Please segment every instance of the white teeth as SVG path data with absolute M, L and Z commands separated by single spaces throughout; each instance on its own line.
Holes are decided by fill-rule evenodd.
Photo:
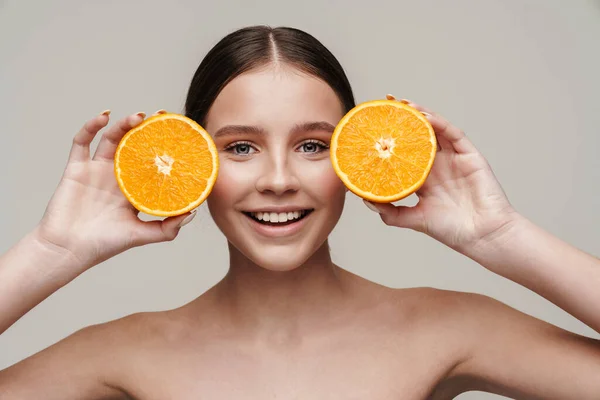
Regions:
M 306 211 L 302 210 L 301 211 L 285 212 L 280 213 L 270 212 L 255 212 L 249 213 L 252 217 L 260 221 L 275 223 L 281 223 L 289 221 L 303 217 L 306 213 Z

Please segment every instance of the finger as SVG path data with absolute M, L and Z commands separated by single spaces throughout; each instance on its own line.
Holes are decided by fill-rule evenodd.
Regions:
M 122 138 L 128 131 L 142 122 L 145 116 L 145 113 L 141 112 L 122 119 L 103 134 L 93 158 L 95 160 L 113 160 L 117 148 Z
M 161 221 L 154 221 L 140 222 L 135 231 L 133 240 L 134 245 L 138 246 L 153 243 L 157 243 L 174 240 L 178 235 L 181 228 L 189 223 L 194 219 L 197 210 L 192 210 L 194 211 L 179 216 L 167 218 Z
M 442 136 L 436 133 L 437 150 L 440 151 L 450 151 L 454 153 L 455 151 L 453 146 L 452 143 Z M 427 115 L 425 116 L 429 119 Z
M 373 211 L 379 213 L 382 220 L 386 225 L 412 229 L 418 231 L 423 231 L 425 225 L 424 222 L 424 218 L 422 212 L 415 206 L 411 207 L 409 206 L 396 206 L 390 203 L 375 203 L 363 200 L 366 206 Z
M 410 102 L 409 100 L 403 99 L 397 100 L 397 99 L 394 95 L 390 94 L 387 94 L 386 97 L 387 100 L 393 100 L 398 101 L 405 104 L 409 104 Z
M 163 109 L 161 109 L 157 110 L 154 114 L 151 115 L 154 116 L 162 114 L 166 114 L 167 112 L 167 111 Z
M 450 147 L 459 154 L 468 154 L 477 152 L 477 150 L 470 140 L 468 139 L 463 131 L 450 123 L 442 117 L 433 115 L 427 117 L 433 128 L 440 142 L 442 149 L 446 144 L 446 147 Z
M 90 152 L 90 145 L 97 133 L 108 124 L 110 112 L 110 110 L 106 110 L 92 119 L 86 122 L 78 133 L 74 136 L 69 158 L 69 162 L 81 162 L 89 160 Z
M 465 154 L 478 152 L 477 150 L 470 140 L 466 136 L 464 132 L 452 124 L 447 120 L 438 114 L 424 107 L 410 101 L 408 104 L 420 111 L 426 116 L 434 129 L 440 146 L 444 150 L 453 150 L 458 153 Z

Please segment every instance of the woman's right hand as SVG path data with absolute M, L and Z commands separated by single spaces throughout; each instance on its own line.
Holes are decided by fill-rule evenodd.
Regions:
M 147 244 L 173 240 L 178 234 L 180 227 L 193 218 L 194 212 L 161 220 L 143 222 L 138 217 L 139 211 L 132 206 L 122 193 L 117 183 L 114 173 L 114 157 L 117 146 L 123 136 L 131 129 L 143 121 L 145 115 L 141 113 L 128 116 L 106 130 L 100 140 L 94 155 L 90 156 L 90 144 L 99 131 L 108 125 L 110 112 L 107 111 L 86 122 L 74 138 L 68 162 L 61 180 L 39 224 L 35 230 L 34 236 L 42 244 L 73 258 L 81 272 L 130 248 Z

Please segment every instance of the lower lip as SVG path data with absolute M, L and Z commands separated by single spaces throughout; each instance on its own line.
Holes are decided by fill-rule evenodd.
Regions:
M 312 211 L 310 214 L 299 220 L 290 224 L 282 225 L 281 226 L 275 225 L 269 225 L 263 224 L 248 216 L 244 214 L 244 215 L 250 222 L 253 228 L 260 234 L 264 236 L 271 237 L 284 237 L 291 236 L 299 232 L 306 223 L 306 220 L 311 217 Z

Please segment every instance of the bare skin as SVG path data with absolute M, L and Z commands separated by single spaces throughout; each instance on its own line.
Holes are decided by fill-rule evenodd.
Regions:
M 450 399 L 467 390 L 481 390 L 521 399 L 597 399 L 600 395 L 600 342 L 565 331 L 519 312 L 486 296 L 427 288 L 397 290 L 380 286 L 350 273 L 331 262 L 326 239 L 341 214 L 346 190 L 334 175 L 325 152 L 317 152 L 305 139 L 325 142 L 330 134 L 323 126 L 334 125 L 344 113 L 329 86 L 295 71 L 252 71 L 232 81 L 219 96 L 209 115 L 207 126 L 220 150 L 222 170 L 207 205 L 230 245 L 230 271 L 222 281 L 190 303 L 168 312 L 142 313 L 86 328 L 0 372 L 0 398 L 31 399 L 268 399 Z M 486 161 L 461 131 L 433 112 L 411 102 L 428 114 L 442 147 L 431 175 L 419 193 L 419 205 L 409 208 L 369 204 L 386 224 L 422 232 L 480 263 L 484 267 L 543 296 L 599 332 L 600 328 L 600 262 L 533 225 L 510 206 Z M 35 305 L 91 267 L 134 246 L 175 239 L 187 215 L 145 223 L 119 193 L 111 173 L 115 142 L 144 117 L 133 115 L 105 131 L 96 154 L 90 158 L 89 142 L 108 122 L 108 115 L 101 115 L 88 122 L 75 139 L 67 170 L 39 227 L 0 258 L 0 332 L 5 330 Z M 262 236 L 243 212 L 276 205 L 289 204 L 313 209 L 299 235 L 283 238 Z M 296 129 L 306 122 L 323 121 L 316 129 Z M 239 126 L 260 127 L 250 131 Z
M 228 315 L 219 313 L 217 289 L 212 289 L 196 302 L 170 312 L 144 313 L 85 329 L 42 352 L 4 371 L 0 381 L 9 398 L 34 399 L 44 392 L 47 399 L 218 399 L 229 398 L 252 399 L 278 398 L 351 399 L 451 399 L 467 390 L 483 390 L 520 399 L 594 398 L 597 393 L 597 370 L 583 369 L 597 366 L 598 345 L 523 314 L 483 296 L 425 288 L 394 290 L 381 287 L 345 272 L 342 279 L 349 290 L 345 305 L 308 321 L 293 332 L 263 332 L 238 326 Z M 476 379 L 475 371 L 467 371 L 467 360 L 476 347 L 503 349 L 488 355 L 489 373 L 509 372 L 510 368 L 520 367 L 524 370 L 497 384 Z M 584 387 L 571 385 L 574 378 L 584 383 Z

